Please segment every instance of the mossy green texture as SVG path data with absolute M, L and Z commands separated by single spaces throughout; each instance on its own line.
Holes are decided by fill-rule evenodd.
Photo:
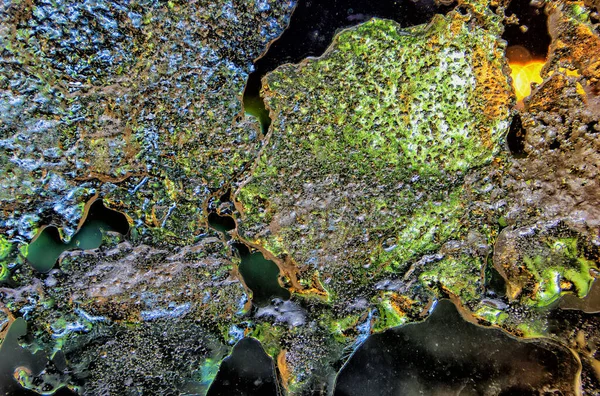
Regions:
M 490 165 L 497 154 L 508 123 L 511 88 L 501 70 L 505 66 L 502 45 L 492 33 L 469 23 L 469 17 L 453 12 L 444 17 L 437 15 L 429 25 L 403 29 L 392 21 L 375 19 L 340 33 L 324 57 L 284 66 L 266 76 L 264 94 L 273 119 L 268 143 L 254 170 L 251 181 L 238 191 L 237 197 L 245 209 L 240 228 L 246 236 L 281 255 L 290 254 L 302 267 L 320 271 L 322 281 L 335 272 L 325 287 L 341 300 L 348 298 L 353 288 L 372 282 L 373 275 L 405 269 L 425 254 L 437 252 L 446 241 L 464 239 L 470 225 L 467 220 L 471 214 L 469 188 L 464 182 L 466 176 Z M 476 224 L 484 235 L 497 226 L 495 219 L 492 224 Z M 438 279 L 460 278 L 458 268 L 451 277 L 449 269 Z M 466 260 L 461 267 L 469 273 L 476 260 Z M 470 298 L 476 293 L 473 285 L 460 294 Z M 437 267 L 450 269 L 457 263 L 453 261 Z M 435 267 L 427 269 L 435 277 Z M 345 284 L 350 276 L 353 285 Z
M 10 272 L 8 268 L 8 265 L 3 261 L 1 262 L 0 263 L 0 281 L 3 281 L 9 278 Z
M 285 333 L 284 327 L 266 322 L 262 322 L 257 324 L 247 335 L 255 338 L 259 340 L 265 352 L 275 360 L 282 349 L 281 342 L 282 335 Z
M 532 258 L 525 256 L 523 262 L 538 284 L 537 288 L 531 298 L 532 302 L 540 306 L 546 306 L 557 300 L 560 296 L 566 292 L 571 292 L 581 298 L 586 296 L 594 279 L 590 272 L 591 269 L 598 269 L 598 264 L 580 255 L 577 250 L 577 239 L 573 238 L 564 239 L 550 240 L 547 245 L 548 250 L 547 254 L 542 253 Z M 566 280 L 568 289 L 564 293 L 562 285 Z M 573 250 L 564 249 L 569 245 Z
M 4 236 L 0 235 L 0 260 L 4 260 L 9 254 L 12 249 L 13 244 L 7 240 Z
M 420 276 L 422 283 L 434 288 L 439 285 L 448 292 L 460 297 L 462 301 L 469 302 L 475 300 L 481 295 L 482 289 L 481 281 L 482 263 L 481 259 L 467 255 L 460 255 L 457 257 L 449 257 L 444 259 L 439 262 L 429 266 Z
M 496 38 L 482 31 L 472 32 L 462 18 L 456 14 L 452 17 L 436 17 L 430 25 L 401 30 L 394 22 L 375 19 L 338 36 L 331 51 L 320 60 L 306 63 L 293 73 L 288 73 L 292 67 L 284 67 L 268 76 L 268 94 L 270 107 L 278 110 L 280 106 L 296 105 L 294 112 L 305 114 L 312 124 L 322 127 L 304 132 L 303 146 L 310 150 L 324 171 L 340 171 L 340 163 L 353 163 L 357 165 L 356 173 L 389 177 L 401 175 L 407 168 L 424 176 L 438 175 L 443 171 L 464 171 L 489 161 L 498 149 L 497 143 L 506 129 L 507 107 L 493 110 L 501 117 L 491 117 L 488 111 L 474 112 L 488 101 L 479 78 L 478 62 L 484 62 L 486 67 L 500 69 L 504 64 Z M 506 81 L 498 81 L 499 89 L 509 90 Z M 287 125 L 287 132 L 300 125 Z M 398 168 L 395 172 L 387 172 L 391 167 Z M 333 79 L 341 73 L 345 78 Z M 347 92 L 357 93 L 348 97 Z
M 373 333 L 381 332 L 391 328 L 399 326 L 406 323 L 408 319 L 405 314 L 401 313 L 397 309 L 389 299 L 383 299 L 377 306 L 378 310 L 377 315 L 373 324 L 372 329 Z
M 356 328 L 360 323 L 362 317 L 362 313 L 350 315 L 337 319 L 332 318 L 329 322 L 329 330 L 337 342 L 343 343 L 347 342 L 347 333 L 356 333 Z
M 507 230 L 501 234 L 494 255 L 494 265 L 507 282 L 509 298 L 518 299 L 527 304 L 542 307 L 550 305 L 565 293 L 575 294 L 579 298 L 585 297 L 589 291 L 593 281 L 592 270 L 599 270 L 599 258 L 592 253 L 597 242 L 591 234 L 565 222 L 550 222 L 515 230 Z
M 392 245 L 382 249 L 377 249 L 375 254 L 371 257 L 372 265 L 390 272 L 397 270 L 426 252 L 436 251 L 440 247 L 440 243 L 448 239 L 452 236 L 461 236 L 466 231 L 460 221 L 464 213 L 461 200 L 462 188 L 458 188 L 446 198 L 444 203 L 437 201 L 424 202 L 423 206 L 416 208 L 410 215 L 403 218 L 406 224 L 393 239 L 396 243 L 396 247 Z
M 329 296 L 326 304 L 339 314 L 322 321 L 340 347 L 348 347 L 359 337 L 356 321 L 372 311 L 374 316 L 366 322 L 367 331 L 381 331 L 414 319 L 415 312 L 406 313 L 400 294 L 414 297 L 422 308 L 429 299 L 451 292 L 467 303 L 480 297 L 482 265 L 493 235 L 497 231 L 500 214 L 475 208 L 489 206 L 491 190 L 483 180 L 495 164 L 508 123 L 511 102 L 509 82 L 501 70 L 506 66 L 502 46 L 496 36 L 467 17 L 453 11 L 445 17 L 437 15 L 430 24 L 404 29 L 392 21 L 375 19 L 340 33 L 323 57 L 280 67 L 263 79 L 264 95 L 273 120 L 263 150 L 252 171 L 252 178 L 234 193 L 243 210 L 237 225 L 241 235 L 295 266 L 297 272 L 283 275 L 298 276 L 298 284 L 309 290 L 316 275 Z M 302 370 L 324 370 L 316 365 L 308 368 L 290 358 L 291 388 L 302 388 L 302 382 L 312 375 Z M 354 301 L 362 297 L 369 301 L 367 307 L 351 314 L 342 312 Z M 398 278 L 393 284 L 402 291 L 382 291 L 388 278 Z
M 508 317 L 508 314 L 499 309 L 492 307 L 484 305 L 475 311 L 474 314 L 476 317 L 481 318 L 485 320 L 491 324 L 500 326 L 505 322 Z
M 10 271 L 8 267 L 8 257 L 11 252 L 13 248 L 13 244 L 7 240 L 4 236 L 0 235 L 0 281 L 4 281 L 4 280 L 8 279 L 9 275 L 10 275 Z

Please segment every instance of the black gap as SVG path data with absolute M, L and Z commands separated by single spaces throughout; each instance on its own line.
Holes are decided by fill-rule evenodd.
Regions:
M 517 158 L 522 158 L 527 156 L 525 152 L 525 131 L 523 127 L 521 118 L 519 114 L 515 114 L 512 120 L 507 136 L 507 141 L 508 147 L 513 156 Z
M 233 253 L 238 255 L 240 258 L 244 256 L 246 256 L 250 254 L 250 250 L 245 244 L 239 243 L 235 243 L 233 244 L 232 245 Z
M 246 112 L 256 116 L 260 120 L 264 133 L 268 128 L 271 121 L 263 100 L 260 95 L 261 81 L 262 77 L 279 66 L 286 63 L 298 63 L 303 59 L 310 56 L 316 57 L 322 55 L 331 42 L 337 30 L 357 25 L 374 17 L 389 19 L 396 21 L 403 27 L 412 26 L 429 22 L 435 14 L 447 14 L 455 5 L 443 5 L 433 0 L 380 0 L 372 2 L 361 0 L 333 0 L 327 1 L 299 0 L 297 5 L 290 19 L 289 25 L 279 38 L 272 42 L 266 54 L 254 62 L 254 70 L 249 76 L 244 93 L 243 101 Z
M 52 224 L 54 221 L 56 215 L 57 215 L 53 208 L 46 208 L 44 209 L 38 213 L 38 219 L 39 217 L 38 223 L 41 224 Z
M 345 347 L 340 358 L 332 362 L 330 362 L 331 367 L 333 368 L 336 373 L 339 373 L 343 366 L 348 362 L 356 348 L 357 343 L 354 345 L 350 345 Z
M 77 394 L 66 387 L 62 387 L 54 393 L 53 396 L 76 396 Z
M 464 320 L 450 300 L 442 300 L 436 306 L 434 311 L 424 322 L 408 324 L 371 335 L 354 353 L 337 376 L 334 396 L 367 395 L 411 395 L 458 394 L 481 395 L 485 394 L 508 395 L 539 395 L 539 389 L 555 389 L 563 395 L 574 391 L 575 381 L 579 373 L 579 362 L 569 349 L 542 340 L 523 342 L 511 337 L 499 329 L 481 327 Z
M 218 231 L 227 234 L 227 232 L 236 229 L 236 222 L 233 216 L 233 204 L 231 198 L 231 189 L 226 189 L 216 200 L 216 197 L 212 197 L 208 205 L 208 211 L 209 213 L 207 219 L 209 226 Z
M 597 0 L 584 0 L 584 2 L 585 6 L 589 8 L 591 12 L 592 15 L 600 12 L 600 2 Z M 598 17 L 598 15 L 595 15 L 595 17 Z
M 460 14 L 464 16 L 468 15 L 469 12 L 468 11 L 466 8 L 461 6 L 462 7 L 458 7 L 457 10 Z
M 506 25 L 502 38 L 507 41 L 508 45 L 506 52 L 510 62 L 522 63 L 526 63 L 532 60 L 545 60 L 547 56 L 551 38 L 548 32 L 547 21 L 547 16 L 544 11 L 543 7 L 535 7 L 530 0 L 512 0 L 505 12 L 506 16 L 516 15 L 519 20 L 519 24 L 510 24 Z
M 504 297 L 506 294 L 506 283 L 504 279 L 498 271 L 494 268 L 493 264 L 490 260 L 485 269 L 485 285 L 486 295 L 493 298 L 498 297 Z
M 98 221 L 106 224 L 110 231 L 116 232 L 126 236 L 129 231 L 129 224 L 126 216 L 122 213 L 105 207 L 101 198 L 95 201 L 94 201 L 90 207 L 86 218 L 84 224 L 93 221 Z
M 60 351 L 55 352 L 53 357 L 52 358 L 52 362 L 55 366 L 57 370 L 63 371 L 67 369 L 68 365 L 63 350 L 58 350 Z
M 207 210 L 210 213 L 214 212 L 220 215 L 232 215 L 234 207 L 234 205 L 232 201 L 231 190 L 227 189 L 217 197 L 218 191 L 209 200 Z
M 587 124 L 587 129 L 589 133 L 597 133 L 598 131 L 598 130 L 594 128 L 597 126 L 598 122 L 596 121 L 592 121 Z
M 98 248 L 102 244 L 103 234 L 104 231 L 110 231 L 119 233 L 125 236 L 129 231 L 129 224 L 125 215 L 117 211 L 106 208 L 101 199 L 98 199 L 90 205 L 82 225 L 70 241 L 66 243 L 62 240 L 59 230 L 54 226 L 50 226 L 43 228 L 29 245 L 27 252 L 27 260 L 35 269 L 42 273 L 47 273 L 55 266 L 61 254 L 65 251 L 75 249 L 80 249 L 85 250 Z
M 213 212 L 208 214 L 208 222 L 211 227 L 216 230 L 223 233 L 228 233 L 226 232 L 236 229 L 236 223 L 234 219 L 230 216 L 224 215 L 226 216 L 221 216 L 216 213 L 217 212 Z
M 273 360 L 266 354 L 259 341 L 253 338 L 244 338 L 237 343 L 234 347 L 231 355 L 224 359 L 221 364 L 218 372 L 207 393 L 207 396 L 226 396 L 239 395 L 276 396 L 280 394 Z
M 554 150 L 555 149 L 559 149 L 561 145 L 560 146 L 560 142 L 556 139 L 554 139 L 550 145 L 550 149 Z
M 61 245 L 64 243 L 60 234 L 60 232 L 58 228 L 54 226 L 51 225 L 46 227 L 41 231 L 45 236 L 50 241 L 57 244 L 57 245 Z
M 226 203 L 224 202 L 231 202 L 231 189 L 227 189 L 221 196 L 221 197 L 219 198 L 220 202 Z
M 600 245 L 593 243 L 589 242 L 591 243 L 578 243 L 577 246 L 578 251 L 581 251 L 586 259 L 597 262 L 600 261 Z
M 572 135 L 572 125 L 569 125 L 565 134 L 565 136 L 564 140 L 566 141 L 570 140 L 570 139 Z M 561 120 L 561 124 L 564 124 L 564 120 Z
M 39 395 L 38 393 L 24 388 L 15 380 L 14 373 L 18 367 L 25 367 L 35 375 L 39 373 L 46 367 L 48 362 L 44 353 L 39 350 L 34 354 L 20 345 L 19 340 L 26 335 L 32 336 L 27 332 L 27 323 L 23 318 L 19 318 L 11 323 L 3 341 L 0 345 L 0 395 L 7 396 L 32 396 Z

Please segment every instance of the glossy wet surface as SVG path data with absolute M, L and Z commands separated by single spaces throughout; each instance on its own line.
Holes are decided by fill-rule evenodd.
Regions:
M 444 394 L 479 395 L 538 395 L 541 389 L 557 389 L 564 395 L 575 395 L 579 364 L 575 357 L 568 349 L 548 341 L 519 341 L 498 329 L 484 328 L 465 321 L 451 301 L 443 300 L 438 303 L 430 317 L 426 321 L 388 330 L 382 333 L 373 335 L 362 344 L 342 369 L 337 379 L 335 396 L 358 395 L 439 395 Z
M 37 395 L 36 392 L 26 390 L 21 387 L 14 378 L 13 373 L 20 367 L 24 367 L 32 372 L 36 374 L 43 370 L 46 364 L 46 360 L 42 354 L 33 355 L 24 350 L 19 344 L 19 338 L 23 336 L 27 333 L 27 322 L 21 318 L 18 318 L 12 323 L 6 336 L 0 347 L 0 394 L 9 396 L 26 395 Z
M 581 358 L 583 394 L 598 395 L 600 384 L 598 282 L 597 277 L 598 255 L 570 263 L 562 280 L 556 276 L 556 256 L 549 255 L 552 266 L 528 256 L 521 260 L 534 276 L 521 284 L 522 294 L 512 293 L 518 280 L 501 271 L 515 264 L 515 253 L 495 269 L 493 256 L 502 229 L 515 230 L 557 217 L 587 222 L 581 235 L 598 236 L 597 196 L 599 76 L 595 55 L 600 53 L 598 16 L 583 9 L 598 1 L 570 2 L 513 1 L 445 0 L 300 0 L 291 18 L 296 1 L 61 1 L 0 1 L 0 42 L 5 45 L 0 70 L 0 170 L 0 338 L 0 395 L 53 394 L 52 377 L 83 395 L 194 394 L 229 395 L 330 394 L 339 369 L 336 394 L 576 395 L 577 363 L 566 344 Z M 450 294 L 481 321 L 520 336 L 546 336 L 554 340 L 528 340 L 466 322 L 446 300 L 424 322 L 393 327 L 428 317 L 429 303 Z M 511 90 L 508 62 L 524 62 L 546 58 L 544 82 L 538 69 L 518 84 L 534 90 Z M 125 214 L 109 210 L 99 198 L 79 215 L 92 193 Z M 479 148 L 486 159 L 464 168 Z M 571 246 L 563 241 L 552 248 L 567 254 Z M 549 239 L 536 238 L 535 245 L 546 249 Z M 427 172 L 419 172 L 404 160 L 411 159 Z M 530 301 L 541 289 L 549 298 Z M 495 126 L 480 123 L 483 112 Z M 21 388 L 14 379 L 15 371 L 27 388 Z
M 597 278 L 590 288 L 589 292 L 583 299 L 571 294 L 564 295 L 558 305 L 563 309 L 580 310 L 586 313 L 592 314 L 596 314 L 600 313 L 600 283 Z
M 239 271 L 246 285 L 252 292 L 252 299 L 253 303 L 261 306 L 267 305 L 273 298 L 279 298 L 285 300 L 289 299 L 291 295 L 289 291 L 281 287 L 278 280 L 280 273 L 278 266 L 272 261 L 266 259 L 261 252 L 256 252 L 250 253 L 246 247 L 240 245 L 239 248 L 241 262 L 239 266 Z
M 58 229 L 53 226 L 44 227 L 29 246 L 28 249 L 27 259 L 34 268 L 40 272 L 48 272 L 53 268 L 61 254 L 65 251 L 76 249 L 86 250 L 98 248 L 102 243 L 103 234 L 107 231 L 119 233 L 123 235 L 127 234 L 129 230 L 129 226 L 125 215 L 116 211 L 106 208 L 101 200 L 96 200 L 91 204 L 79 230 L 72 238 L 69 242 L 64 242 Z
M 274 396 L 279 395 L 274 363 L 272 359 L 267 355 L 257 340 L 252 338 L 244 338 L 236 344 L 230 356 L 224 359 L 220 367 L 217 375 L 208 391 L 207 396 L 230 396 L 234 395 L 247 396 L 253 395 L 260 396 Z

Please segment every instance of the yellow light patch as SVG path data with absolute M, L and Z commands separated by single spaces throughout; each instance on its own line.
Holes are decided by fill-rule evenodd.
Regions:
M 585 98 L 587 95 L 582 85 L 578 82 L 576 84 L 576 90 L 578 94 Z
M 510 64 L 511 70 L 511 76 L 513 81 L 513 85 L 518 101 L 522 101 L 526 97 L 530 95 L 531 91 L 531 83 L 541 83 L 542 79 L 540 73 L 545 63 L 541 61 L 534 61 L 526 64 L 512 63 Z

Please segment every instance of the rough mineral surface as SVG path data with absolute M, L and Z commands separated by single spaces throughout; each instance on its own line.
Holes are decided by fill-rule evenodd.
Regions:
M 191 241 L 203 222 L 204 213 L 199 210 L 210 191 L 228 182 L 241 170 L 260 144 L 257 123 L 235 121 L 241 110 L 240 96 L 253 61 L 284 28 L 293 3 L 282 1 L 252 1 L 236 3 L 225 1 L 176 2 L 61 1 L 2 2 L 0 40 L 3 48 L 0 83 L 0 144 L 3 150 L 0 204 L 5 215 L 0 226 L 12 238 L 32 238 L 38 226 L 50 223 L 67 226 L 66 235 L 71 235 L 80 215 L 80 206 L 93 192 L 101 192 L 140 224 L 161 229 L 174 240 Z
M 340 35 L 327 55 L 316 61 L 308 61 L 299 66 L 282 67 L 268 77 L 266 95 L 275 120 L 269 142 L 253 173 L 253 179 L 241 189 L 238 196 L 244 206 L 243 230 L 248 235 L 261 240 L 273 253 L 289 252 L 300 267 L 308 267 L 307 272 L 319 271 L 331 294 L 345 293 L 347 279 L 333 274 L 339 270 L 357 271 L 356 283 L 361 283 L 360 276 L 396 270 L 421 257 L 423 252 L 435 250 L 451 239 L 460 239 L 470 230 L 462 225 L 469 212 L 465 181 L 475 169 L 490 164 L 508 124 L 509 85 L 502 73 L 504 62 L 499 42 L 481 28 L 468 32 L 467 18 L 453 12 L 448 18 L 436 17 L 430 25 L 406 30 L 389 21 L 373 20 Z M 482 223 L 479 232 L 490 233 Z
M 407 29 L 390 20 L 373 19 L 337 34 L 324 56 L 280 67 L 263 78 L 263 95 L 273 123 L 265 135 L 255 119 L 243 115 L 241 95 L 253 62 L 285 28 L 295 3 L 286 1 L 8 1 L 0 4 L 0 210 L 0 339 L 11 340 L 0 352 L 0 362 L 17 362 L 1 354 L 19 350 L 30 367 L 0 364 L 0 376 L 38 393 L 51 394 L 63 385 L 82 395 L 204 394 L 233 345 L 244 337 L 255 337 L 275 363 L 278 384 L 289 395 L 333 393 L 336 373 L 368 335 L 426 318 L 439 299 L 449 297 L 468 320 L 522 337 L 546 337 L 545 346 L 558 343 L 579 356 L 567 369 L 581 375 L 581 384 L 565 385 L 566 394 L 600 393 L 599 322 L 596 286 L 600 261 L 598 165 L 600 161 L 600 31 L 592 1 L 549 1 L 544 7 L 552 40 L 540 83 L 523 103 L 516 106 L 502 35 L 506 1 L 459 0 L 459 9 Z M 28 246 L 44 225 L 55 225 L 66 244 L 86 220 L 86 205 L 99 198 L 111 209 L 125 213 L 131 230 L 126 235 L 105 231 L 100 249 L 65 251 L 49 273 L 39 273 L 27 262 Z M 272 260 L 280 268 L 280 283 L 292 298 L 258 305 L 246 283 L 239 271 L 243 251 Z M 235 229 L 209 228 L 209 213 L 229 215 Z M 16 346 L 14 335 L 27 333 Z
M 49 392 L 64 383 L 84 394 L 165 394 L 178 391 L 197 394 L 207 387 L 229 340 L 227 333 L 233 314 L 241 309 L 246 299 L 241 282 L 230 277 L 233 257 L 220 239 L 208 231 L 204 206 L 212 193 L 231 182 L 253 157 L 261 144 L 259 123 L 252 119 L 242 119 L 241 95 L 253 61 L 284 28 L 295 3 L 289 1 L 141 1 L 10 1 L 0 4 L 0 149 L 0 198 L 1 322 L 3 334 L 16 314 L 28 320 L 31 350 L 42 349 L 48 358 L 61 355 L 38 379 L 37 372 L 22 376 L 20 381 L 35 390 Z M 107 205 L 128 215 L 132 231 L 125 237 L 110 233 L 99 250 L 65 253 L 49 275 L 39 275 L 26 263 L 27 245 L 43 225 L 57 225 L 66 241 L 74 234 L 85 204 L 97 193 Z
M 249 182 L 236 194 L 244 208 L 240 227 L 244 235 L 277 255 L 290 255 L 299 271 L 301 293 L 309 294 L 316 281 L 324 288 L 335 319 L 342 320 L 349 301 L 361 298 L 367 300 L 363 314 L 378 307 L 374 326 L 396 325 L 405 313 L 392 302 L 398 291 L 414 298 L 417 293 L 423 304 L 441 288 L 470 301 L 480 293 L 482 267 L 497 228 L 494 217 L 479 217 L 475 207 L 490 198 L 483 178 L 494 168 L 493 157 L 500 151 L 502 138 L 509 125 L 510 85 L 502 71 L 505 64 L 502 44 L 483 27 L 469 25 L 470 18 L 453 11 L 446 17 L 436 16 L 430 24 L 401 30 L 395 22 L 375 19 L 340 34 L 322 58 L 280 68 L 265 78 L 265 94 L 274 120 L 268 141 Z
M 550 304 L 566 292 L 571 292 L 580 297 L 584 297 L 588 294 L 593 278 L 591 270 L 597 265 L 594 259 L 597 258 L 598 238 L 587 239 L 585 235 L 594 235 L 588 230 L 577 231 L 576 226 L 555 222 L 536 224 L 532 226 L 513 229 L 507 228 L 499 236 L 495 245 L 494 262 L 499 273 L 507 279 L 507 295 L 512 299 L 519 297 L 524 301 L 543 306 Z

